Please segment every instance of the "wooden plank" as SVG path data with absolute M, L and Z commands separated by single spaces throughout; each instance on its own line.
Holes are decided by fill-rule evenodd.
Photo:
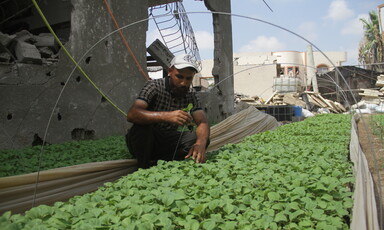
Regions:
M 308 94 L 308 96 L 309 102 L 314 104 L 319 107 L 323 107 L 325 106 L 321 104 L 318 100 L 319 99 L 315 99 L 313 96 L 313 95 Z
M 336 113 L 340 113 L 343 111 L 339 110 L 341 109 L 337 107 L 335 103 L 336 102 L 334 102 L 330 100 L 328 100 L 328 103 L 333 107 L 331 107 Z
M 327 104 L 322 101 L 322 100 L 317 97 L 317 95 L 311 95 L 311 98 L 315 100 L 319 105 L 320 103 L 320 107 L 326 108 L 329 106 Z
M 332 105 L 327 101 L 330 101 L 324 98 L 319 94 L 320 95 L 316 95 L 323 101 L 325 102 L 323 103 L 326 103 L 328 107 L 331 107 L 332 109 Z
M 384 94 L 378 90 L 367 89 L 363 89 L 363 92 L 358 94 L 361 96 L 370 96 L 372 97 L 381 96 Z
M 277 93 L 279 91 L 275 91 L 265 103 L 266 104 L 268 104 L 273 98 Z
M 338 102 L 334 102 L 336 106 L 340 109 L 341 112 L 346 112 L 347 111 L 345 107 L 341 104 Z

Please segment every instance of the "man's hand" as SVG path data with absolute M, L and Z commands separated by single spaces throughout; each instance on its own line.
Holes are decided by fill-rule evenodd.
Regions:
M 205 145 L 198 144 L 194 144 L 189 151 L 188 155 L 185 156 L 186 159 L 192 156 L 192 159 L 195 160 L 196 163 L 205 163 L 206 161 L 206 152 Z
M 187 124 L 189 124 L 192 120 L 192 118 L 190 114 L 184 111 L 180 110 L 176 110 L 174 111 L 168 112 L 167 117 L 168 122 L 171 123 L 176 124 L 181 126 Z
M 180 110 L 170 111 L 151 111 L 147 110 L 148 106 L 147 102 L 138 98 L 128 111 L 127 118 L 128 121 L 137 124 L 151 124 L 165 122 L 175 124 L 181 126 L 189 124 L 193 120 L 191 115 L 188 112 Z

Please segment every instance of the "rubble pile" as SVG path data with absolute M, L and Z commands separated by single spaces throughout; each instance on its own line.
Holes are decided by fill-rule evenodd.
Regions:
M 326 99 L 322 97 L 320 93 L 316 93 L 309 91 L 305 91 L 301 93 L 278 93 L 277 91 L 272 94 L 268 100 L 262 101 L 256 97 L 251 98 L 251 97 L 236 98 L 235 103 L 236 101 L 237 107 L 247 107 L 243 104 L 247 104 L 247 106 L 282 106 L 286 105 L 299 106 L 311 112 L 318 113 L 325 113 L 323 112 L 332 113 L 342 113 L 347 112 L 347 109 L 341 104 L 337 102 Z
M 377 76 L 377 80 L 375 85 L 378 86 L 378 89 L 359 89 L 359 94 L 363 98 L 357 103 L 352 106 L 352 109 L 358 113 L 383 113 L 384 111 L 384 74 L 380 74 L 382 75 Z
M 29 64 L 39 64 L 57 62 L 58 58 L 57 53 L 59 49 L 59 46 L 53 35 L 49 33 L 41 33 L 37 35 L 32 34 L 26 30 L 23 30 L 15 34 L 10 35 L 0 32 L 0 62 L 3 63 L 13 63 L 13 62 Z

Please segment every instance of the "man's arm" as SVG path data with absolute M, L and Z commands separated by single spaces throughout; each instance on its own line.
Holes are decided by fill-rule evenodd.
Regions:
M 127 121 L 138 124 L 147 124 L 165 122 L 171 123 L 179 125 L 183 125 L 189 123 L 192 118 L 188 113 L 181 110 L 169 111 L 159 112 L 161 111 L 151 111 L 147 110 L 148 104 L 145 100 L 137 99 L 131 107 L 128 112 L 127 117 Z
M 210 128 L 208 124 L 207 118 L 204 111 L 202 110 L 198 110 L 192 113 L 192 115 L 195 122 L 197 124 L 196 133 L 197 138 L 195 143 L 190 150 L 188 154 L 185 158 L 188 158 L 192 156 L 192 159 L 196 160 L 196 163 L 204 163 L 206 160 L 206 149 L 207 143 L 209 139 L 210 133 Z

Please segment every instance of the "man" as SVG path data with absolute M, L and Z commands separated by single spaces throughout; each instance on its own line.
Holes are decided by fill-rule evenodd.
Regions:
M 194 76 L 198 71 L 198 67 L 192 59 L 190 55 L 180 55 L 173 58 L 170 66 L 168 70 L 168 76 L 164 78 L 148 81 L 129 110 L 127 116 L 127 121 L 134 123 L 127 135 L 127 142 L 128 148 L 132 155 L 138 159 L 138 168 L 148 168 L 156 163 L 159 159 L 168 161 L 173 160 L 180 160 L 192 157 L 198 163 L 204 163 L 206 160 L 206 149 L 209 144 L 209 138 L 210 130 L 205 112 L 202 109 L 200 103 L 195 94 L 190 88 Z M 193 121 L 196 125 L 196 131 L 189 131 L 187 127 Z M 191 111 L 182 111 L 187 108 L 192 106 Z

